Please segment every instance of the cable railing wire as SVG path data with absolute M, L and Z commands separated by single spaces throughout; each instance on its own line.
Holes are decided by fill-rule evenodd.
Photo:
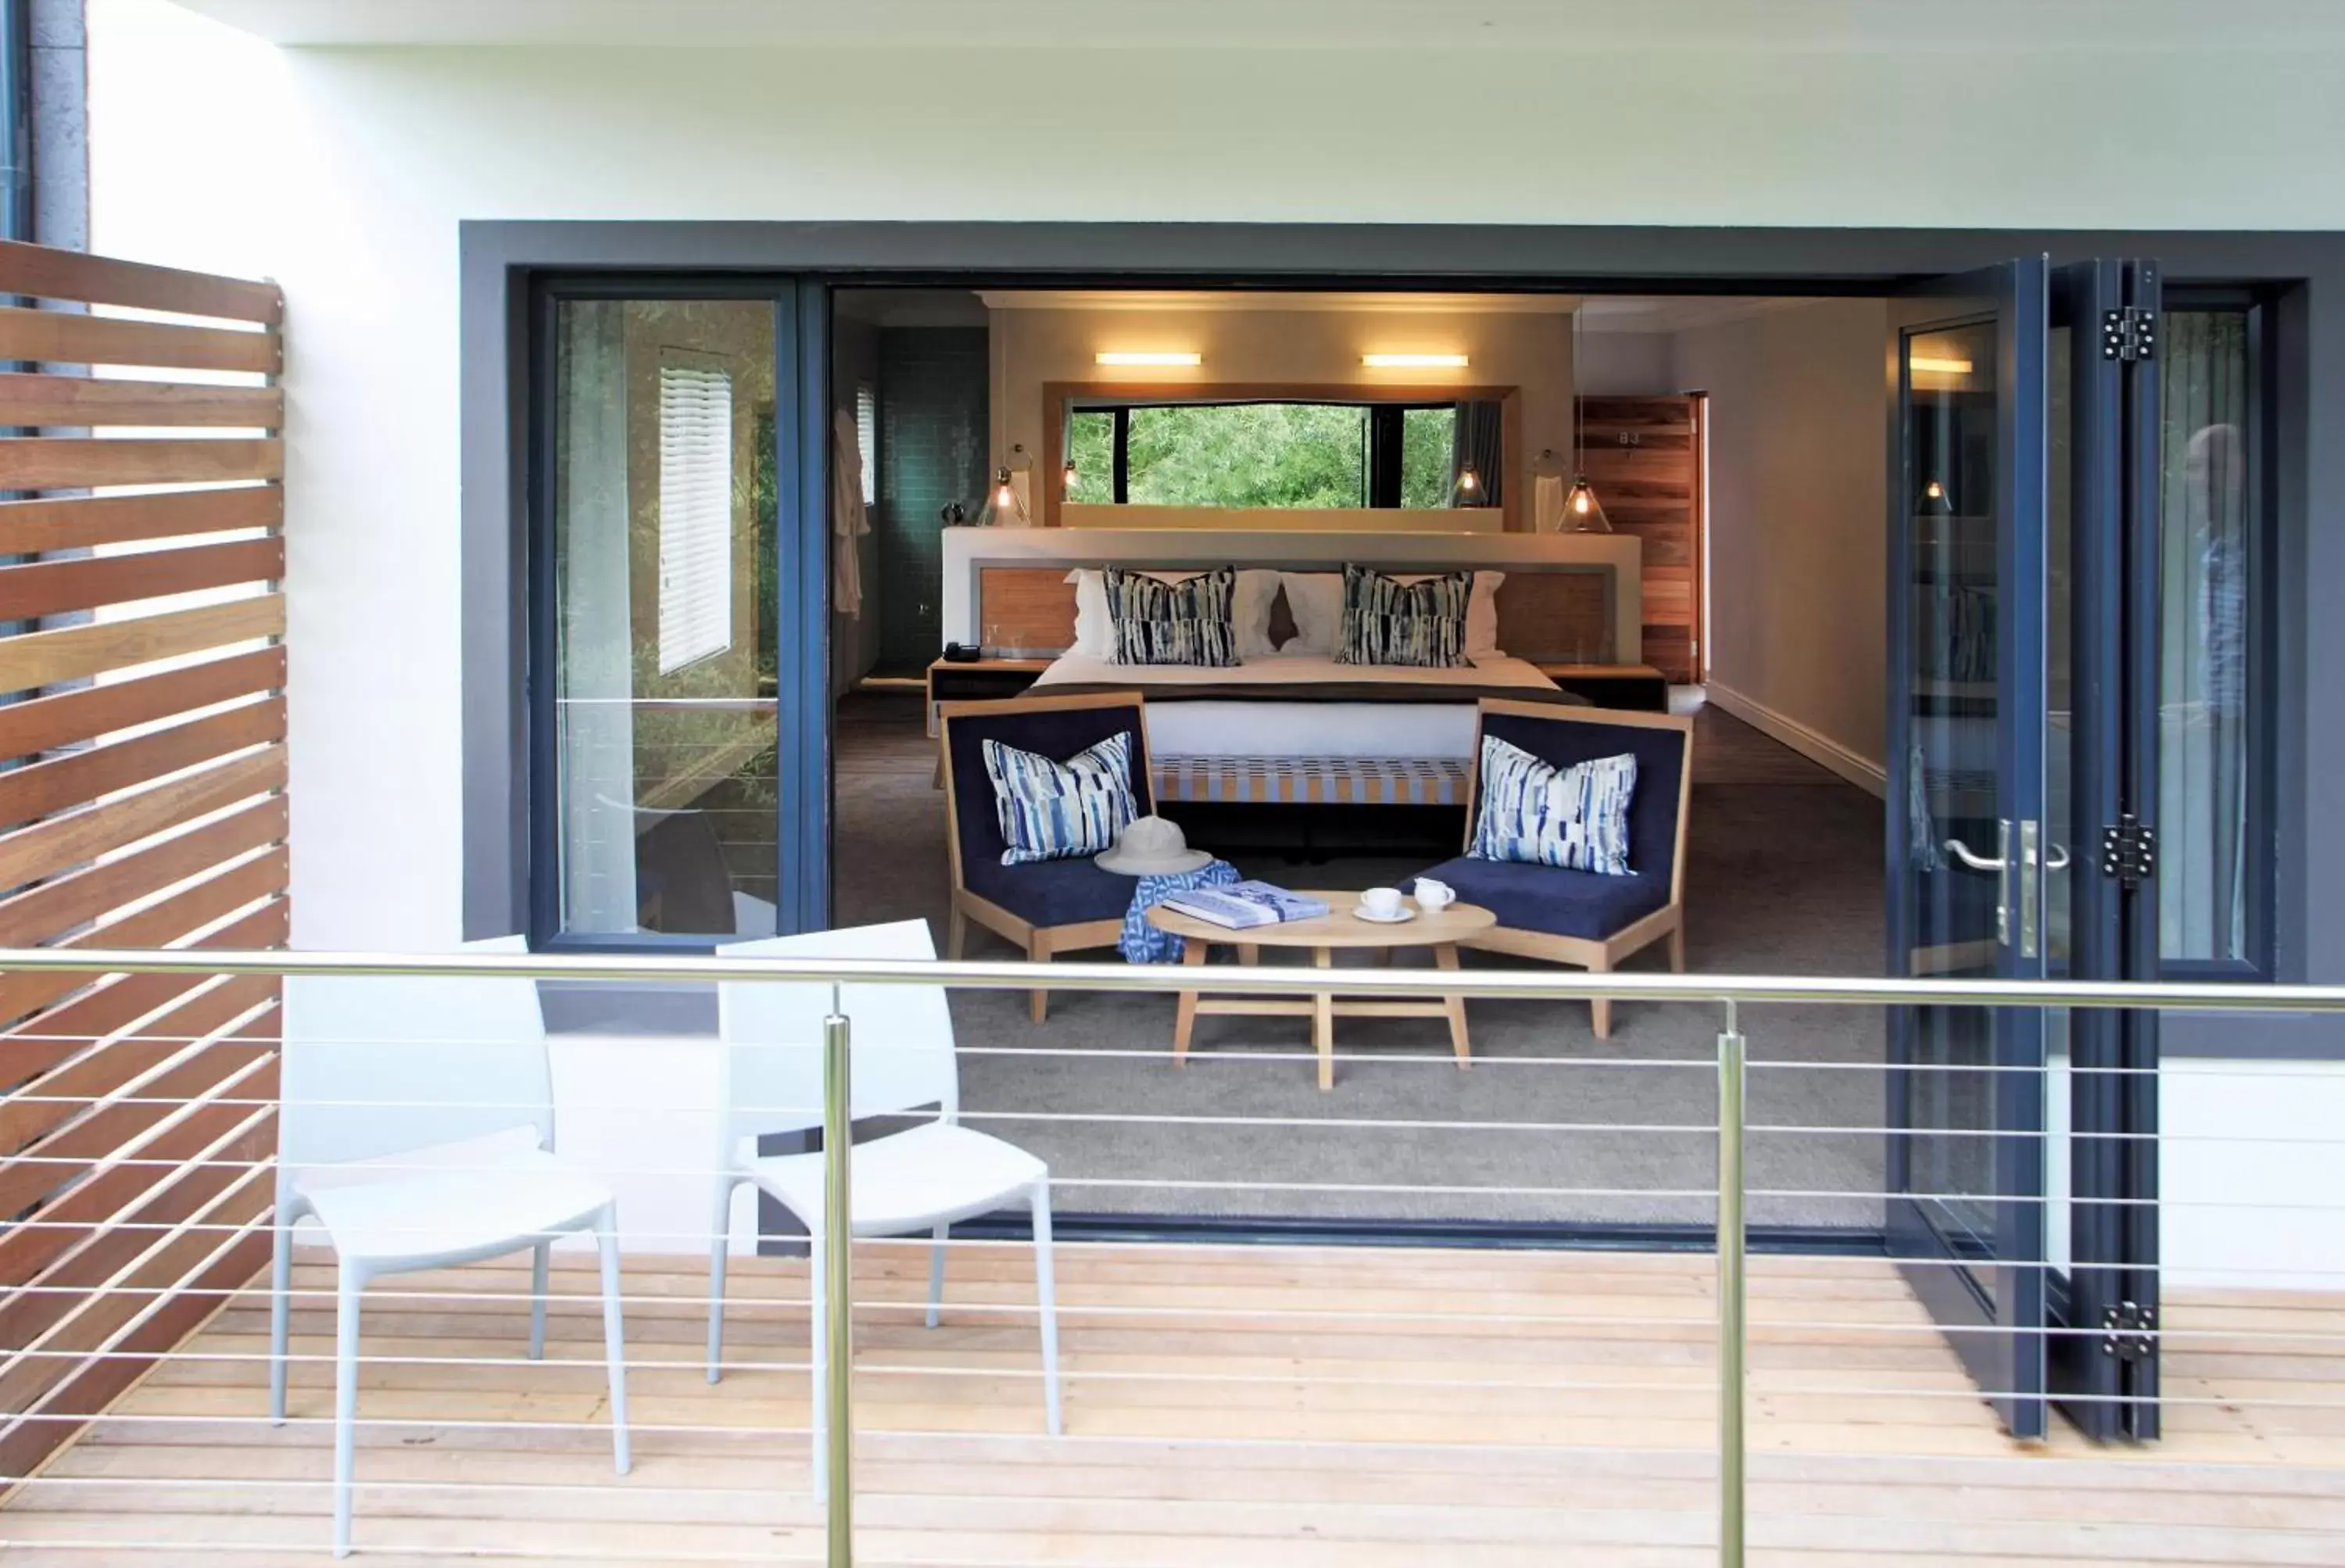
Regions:
M 2079 1146 L 2243 1145 L 2317 1152 L 2333 1142 L 2318 1136 L 2238 1135 L 2014 1126 L 1934 1129 L 1803 1117 L 1754 1122 L 1744 1114 L 1743 1097 L 1756 1083 L 1788 1079 L 1792 1071 L 1987 1081 L 2012 1072 L 2041 1076 L 2050 1066 L 2076 1082 L 2120 1081 L 2158 1070 L 2137 1066 L 1752 1057 L 1743 1044 L 1736 1009 L 1782 1006 L 1977 1006 L 2178 1009 L 2236 1014 L 2286 1013 L 2328 1015 L 2345 1011 L 2345 988 L 1921 980 L 1877 981 L 1751 976 L 1385 970 L 1297 971 L 1215 968 L 1208 988 L 1234 995 L 1310 995 L 1331 989 L 1363 997 L 1462 996 L 1476 1000 L 1610 1001 L 1725 1008 L 1717 1056 L 1627 1057 L 1580 1054 L 1474 1059 L 1475 1070 L 1546 1066 L 1645 1074 L 1715 1073 L 1719 1115 L 1590 1119 L 1393 1114 L 1312 1115 L 1234 1112 L 1059 1110 L 994 1105 L 962 1109 L 959 1119 L 975 1124 L 1179 1131 L 1224 1129 L 1253 1135 L 1341 1135 L 1376 1139 L 1430 1133 L 1719 1142 L 1720 1169 L 1716 1184 L 1619 1186 L 1583 1183 L 1245 1179 L 1192 1172 L 1158 1176 L 1054 1170 L 1049 1186 L 1068 1192 L 1213 1196 L 1406 1197 L 1418 1202 L 1485 1198 L 1717 1203 L 1721 1215 L 1712 1238 L 1720 1267 L 1715 1288 L 1687 1298 L 1688 1312 L 1664 1312 L 1650 1323 L 1670 1336 L 1715 1321 L 1720 1469 L 1719 1547 L 1721 1564 L 1741 1563 L 1745 1486 L 1742 1425 L 1748 1411 L 1746 1348 L 1755 1332 L 1789 1329 L 1878 1343 L 1959 1342 L 1967 1335 L 1988 1334 L 2046 1344 L 2103 1336 L 2106 1329 L 2093 1324 L 1960 1324 L 1917 1318 L 1893 1321 L 1835 1309 L 1829 1298 L 1794 1295 L 1750 1310 L 1748 1206 L 1776 1203 L 1872 1204 L 1898 1201 L 1993 1212 L 1996 1206 L 2070 1204 L 2115 1213 L 2143 1207 L 2302 1216 L 2345 1208 L 2345 1202 L 2014 1193 L 1912 1183 L 1892 1187 L 1750 1184 L 1741 1162 L 1787 1140 L 1898 1139 L 1951 1146 L 2062 1137 Z M 40 1271 L 8 1287 L 10 1301 L 36 1303 L 50 1297 L 144 1299 L 92 1346 L 50 1341 L 55 1327 L 0 1353 L 0 1380 L 43 1366 L 152 1360 L 131 1339 L 174 1291 L 198 1291 L 248 1317 L 258 1298 L 249 1287 L 200 1286 L 208 1269 L 243 1238 L 266 1234 L 272 1222 L 265 1207 L 253 1218 L 222 1217 L 219 1208 L 274 1166 L 273 1158 L 208 1158 L 266 1119 L 281 1101 L 238 1089 L 279 1049 L 266 1027 L 273 1003 L 261 1003 L 214 1030 L 125 1029 L 96 1035 L 25 1031 L 7 1040 L 76 1049 L 16 1085 L 6 1103 L 38 1115 L 62 1113 L 42 1125 L 44 1135 L 62 1137 L 96 1114 L 165 1113 L 119 1148 L 101 1153 L 56 1152 L 38 1141 L 0 1159 L 6 1166 L 32 1170 L 57 1167 L 66 1182 L 87 1182 L 96 1174 L 152 1167 L 181 1175 L 193 1168 L 232 1176 L 230 1186 L 209 1193 L 178 1219 L 49 1219 L 36 1207 L 0 1231 L 0 1237 L 91 1228 L 145 1247 L 105 1278 L 78 1278 Z M 585 983 L 689 984 L 732 982 L 846 984 L 936 984 L 991 991 L 1081 991 L 1170 994 L 1197 988 L 1196 972 L 1107 965 L 736 960 L 693 957 L 574 958 L 563 955 L 395 955 L 225 952 L 123 952 L 81 949 L 0 955 L 0 969 L 89 975 L 165 972 L 221 977 L 243 974 L 481 975 Z M 824 1555 L 834 1566 L 851 1563 L 853 1383 L 858 1379 L 882 1391 L 893 1383 L 1030 1381 L 1043 1375 L 1032 1367 L 900 1359 L 883 1341 L 856 1359 L 846 1339 L 853 1317 L 863 1313 L 881 1326 L 907 1326 L 926 1308 L 913 1266 L 879 1275 L 903 1294 L 858 1289 L 853 1257 L 871 1248 L 929 1251 L 939 1244 L 926 1237 L 850 1239 L 843 1224 L 827 1226 L 829 1343 L 819 1348 L 833 1400 L 827 1433 L 830 1483 L 823 1508 Z M 1061 1308 L 1072 1321 L 1130 1325 L 1142 1334 L 1157 1324 L 1271 1323 L 1312 1329 L 1474 1322 L 1499 1330 L 1616 1329 L 1622 1319 L 1601 1312 L 1487 1310 L 1477 1300 L 1436 1309 L 1376 1294 L 1357 1308 L 1265 1298 L 1251 1305 L 1188 1298 L 1159 1279 L 1143 1278 L 1117 1286 L 1114 1299 L 1072 1300 Z M 1500 1392 L 1576 1400 L 1629 1394 L 1679 1400 L 1699 1391 L 1695 1382 L 1658 1379 L 1555 1376 L 1529 1379 L 1439 1372 L 1382 1377 L 1298 1363 L 1293 1369 L 1189 1369 L 1123 1366 L 1070 1366 L 1067 1381 L 1096 1390 L 1202 1384 L 1230 1389 L 1284 1390 L 1302 1385 L 1344 1390 L 1396 1390 L 1417 1394 L 1490 1395 Z M 586 1355 L 589 1309 L 604 1300 L 601 1291 L 554 1288 L 546 1290 L 414 1288 L 384 1290 L 391 1313 L 450 1308 L 511 1309 L 538 1299 L 564 1329 L 551 1365 L 574 1372 L 592 1372 L 597 1364 Z M 2038 1397 L 2042 1390 L 1893 1376 L 1839 1380 L 1803 1379 L 1777 1368 L 1762 1386 L 1769 1399 L 1910 1399 L 1935 1404 Z M 2300 1330 L 2255 1319 L 2145 1324 L 2136 1337 L 2144 1344 L 2239 1349 L 2345 1343 L 2345 1335 Z M 850 1007 L 824 1043 L 828 1056 L 821 1106 L 763 1107 L 802 1116 L 813 1111 L 826 1125 L 820 1152 L 835 1202 L 843 1200 L 853 1138 L 847 1120 L 847 1039 L 852 1025 Z M 1809 1262 L 1922 1271 L 1990 1267 L 2005 1274 L 2056 1273 L 2075 1279 L 2132 1267 L 2086 1258 L 1908 1256 L 1887 1248 Z M 250 1112 L 250 1117 L 191 1157 L 141 1152 L 178 1114 L 199 1105 L 216 1112 Z M 1115 1047 L 971 1044 L 959 1051 L 973 1059 L 1164 1062 L 1166 1052 Z M 380 1349 L 360 1353 L 357 1364 L 379 1369 L 545 1367 L 549 1362 L 510 1354 L 448 1355 Z M 1006 1271 L 951 1298 L 951 1313 L 973 1330 L 1036 1314 L 1032 1300 L 986 1298 L 1015 1282 Z M 163 1071 L 220 1047 L 252 1053 L 254 1062 L 224 1073 L 211 1089 L 188 1098 L 157 1087 Z M 716 1102 L 683 1096 L 610 1102 L 590 1096 L 564 1098 L 562 1115 L 712 1115 Z M 1316 1051 L 1206 1047 L 1191 1052 L 1191 1071 L 1314 1063 Z M 134 1044 L 150 1058 L 129 1082 L 105 1095 L 74 1091 L 74 1073 L 107 1064 L 109 1053 Z M 808 1300 L 763 1293 L 733 1304 L 745 1329 L 762 1321 L 803 1332 Z M 1335 1053 L 1335 1061 L 1385 1068 L 1454 1066 L 1447 1052 L 1381 1048 Z M 717 1168 L 685 1161 L 637 1161 L 596 1167 L 605 1176 L 708 1181 Z M 809 1429 L 670 1421 L 633 1422 L 641 1432 L 766 1437 L 794 1430 L 803 1441 Z M 190 1347 L 170 1354 L 173 1365 L 229 1371 L 268 1360 L 258 1352 Z M 725 1369 L 751 1375 L 803 1376 L 817 1362 L 755 1351 L 724 1359 Z M 515 1421 L 428 1421 L 360 1414 L 368 1431 L 508 1431 Z M 655 1349 L 627 1358 L 631 1369 L 667 1376 L 696 1370 L 703 1363 L 681 1348 Z M 2159 1401 L 2178 1410 L 2225 1411 L 2240 1402 L 2222 1390 L 2177 1386 Z M 2257 1408 L 2319 1419 L 2345 1402 L 2296 1393 L 2259 1397 Z M 630 1227 L 634 1244 L 712 1243 L 716 1231 L 670 1225 Z M 689 1317 L 698 1303 L 670 1290 L 622 1292 L 623 1306 Z M 1224 1250 L 1254 1258 L 1325 1254 L 1326 1244 L 1285 1244 L 1273 1237 Z M 27 1409 L 0 1416 L 0 1433 L 15 1425 L 87 1420 L 87 1414 L 47 1410 L 45 1396 Z M 288 1294 L 303 1322 L 335 1301 L 336 1292 L 309 1286 L 305 1271 Z M 439 1174 L 494 1167 L 492 1162 L 371 1162 L 371 1175 L 411 1170 Z M 943 1245 L 967 1255 L 1004 1257 L 1023 1242 L 958 1236 Z M 1193 1258 L 1210 1242 L 1185 1239 L 1118 1243 Z M 594 1420 L 530 1420 L 521 1423 L 541 1431 L 601 1432 Z M 107 1420 L 167 1424 L 181 1417 L 145 1409 L 116 1410 Z M 169 1269 L 151 1266 L 170 1247 L 210 1249 Z M 2078 1393 L 2066 1399 L 2077 1406 L 2131 1404 L 2134 1396 Z M 731 1042 L 725 1049 L 806 1051 L 805 1044 Z M 397 1049 L 398 1035 L 336 1042 L 357 1049 Z M 297 1369 L 316 1369 L 330 1358 L 295 1348 L 288 1359 Z M 2280 1271 L 2295 1281 L 2345 1275 L 2345 1269 L 2289 1268 Z M 18 1481 L 68 1489 L 80 1477 L 44 1476 Z M 904 1408 L 883 1395 L 877 1408 L 893 1423 Z M 2224 1271 L 2201 1265 L 2184 1271 L 2200 1284 Z M 184 1419 L 214 1427 L 248 1419 L 211 1415 Z M 1464 1288 L 1504 1295 L 1509 1288 L 1502 1278 Z M 1540 1451 L 1538 1443 L 1508 1444 L 1500 1433 L 1492 1448 Z M 490 1113 L 508 1107 L 486 1098 L 462 1108 Z M 357 1103 L 306 1098 L 296 1105 L 320 1108 Z M 930 1429 L 888 1424 L 866 1431 L 928 1432 Z M 858 1054 L 884 1054 L 885 1041 L 857 1044 Z M 939 1440 L 976 1441 L 979 1434 L 936 1431 Z M 2249 1281 L 2270 1278 L 2272 1270 L 2238 1270 Z M 124 1543 L 108 1539 L 89 1549 L 121 1550 Z M 291 1424 L 321 1424 L 322 1419 L 295 1414 Z M 304 1254 L 296 1268 L 317 1268 Z M 42 1545 L 71 1551 L 58 1539 Z M 2294 1076 L 2324 1076 L 2307 1067 Z

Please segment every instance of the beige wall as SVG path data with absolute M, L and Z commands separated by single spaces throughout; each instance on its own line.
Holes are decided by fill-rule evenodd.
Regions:
M 1710 392 L 1710 679 L 1719 704 L 1878 787 L 1885 716 L 1885 442 L 1883 406 L 1885 308 L 1881 300 L 1818 300 L 1676 334 L 1672 359 L 1678 385 Z
M 1262 311 L 1169 306 L 1162 309 L 1007 308 L 991 311 L 993 437 L 998 455 L 1020 443 L 1038 463 L 1037 484 L 1056 480 L 1043 473 L 1044 384 L 1062 381 L 1100 386 L 1237 383 L 1352 387 L 1519 387 L 1525 451 L 1508 453 L 1508 480 L 1520 498 L 1528 460 L 1545 447 L 1568 452 L 1571 434 L 1571 347 L 1568 312 L 1473 310 L 1412 311 L 1354 308 Z M 1203 359 L 1197 367 L 1117 369 L 1096 364 L 1101 351 L 1195 351 Z M 1459 352 L 1470 360 L 1465 369 L 1369 369 L 1360 362 L 1370 352 Z M 1292 527 L 1293 521 L 1273 521 L 1263 525 Z M 1357 527 L 1355 516 L 1335 525 Z

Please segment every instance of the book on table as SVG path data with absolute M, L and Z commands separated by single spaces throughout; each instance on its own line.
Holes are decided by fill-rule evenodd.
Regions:
M 1329 911 L 1325 902 L 1261 881 L 1246 881 L 1223 886 L 1182 891 L 1162 901 L 1165 908 L 1221 926 L 1240 930 L 1325 917 Z

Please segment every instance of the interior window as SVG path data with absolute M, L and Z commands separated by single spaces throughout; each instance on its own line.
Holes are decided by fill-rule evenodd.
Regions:
M 878 463 L 877 445 L 878 411 L 876 389 L 866 382 L 857 386 L 855 410 L 858 452 L 861 465 L 861 500 L 867 508 L 876 505 Z
M 1496 402 L 1416 404 L 1331 401 L 1126 402 L 1099 397 L 1069 405 L 1064 446 L 1071 469 L 1064 498 L 1076 504 L 1296 509 L 1401 508 L 1426 510 L 1500 504 L 1500 405 Z
M 665 676 L 732 646 L 732 503 L 733 393 L 731 377 L 720 369 L 666 363 L 659 372 L 658 668 Z

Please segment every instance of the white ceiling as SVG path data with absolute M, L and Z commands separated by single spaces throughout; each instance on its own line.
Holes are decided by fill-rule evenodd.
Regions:
M 1802 49 L 2081 48 L 2098 52 L 2289 44 L 2315 48 L 2345 46 L 2345 5 L 2327 0 L 180 0 L 188 8 L 279 43 L 303 45 L 566 43 L 694 46 L 798 45 L 808 46 L 1406 48 L 1441 46 L 1477 47 Z

